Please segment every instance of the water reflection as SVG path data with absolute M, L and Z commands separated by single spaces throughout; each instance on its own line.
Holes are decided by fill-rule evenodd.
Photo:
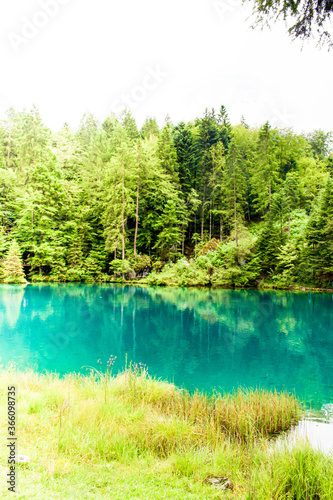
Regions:
M 316 419 L 304 418 L 291 432 L 288 438 L 289 443 L 292 444 L 301 440 L 307 440 L 312 446 L 314 448 L 323 452 L 333 454 L 333 420 L 329 421 Z
M 11 328 L 15 327 L 18 320 L 21 312 L 21 308 L 24 295 L 24 290 L 25 286 L 2 285 L 0 288 L 0 304 L 2 305 L 0 313 L 1 326 L 5 321 Z M 25 301 L 22 305 L 25 306 Z
M 333 404 L 325 404 L 316 415 L 310 412 L 306 413 L 302 420 L 285 435 L 278 438 L 277 443 L 278 446 L 283 446 L 292 447 L 300 441 L 307 441 L 313 448 L 321 451 L 327 454 L 333 454 Z
M 321 294 L 303 294 L 249 290 L 219 290 L 181 289 L 103 285 L 68 285 L 61 284 L 17 287 L 0 286 L 0 354 L 2 362 L 15 361 L 22 366 L 33 365 L 39 370 L 55 370 L 61 373 L 80 370 L 83 365 L 97 366 L 97 359 L 101 358 L 105 364 L 110 354 L 117 355 L 119 369 L 127 353 L 128 359 L 146 364 L 151 374 L 173 381 L 178 385 L 208 391 L 215 387 L 220 390 L 229 391 L 239 386 L 276 388 L 294 391 L 309 405 L 320 408 L 322 404 L 333 402 L 333 377 L 331 367 L 333 351 L 332 314 L 333 296 Z

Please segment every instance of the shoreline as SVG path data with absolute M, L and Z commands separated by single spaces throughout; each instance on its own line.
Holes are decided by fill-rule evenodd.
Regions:
M 15 286 L 20 287 L 42 285 L 121 285 L 137 286 L 148 287 L 173 288 L 219 290 L 217 289 L 226 290 L 247 290 L 268 291 L 291 292 L 303 292 L 326 293 L 333 293 L 333 288 L 321 288 L 299 285 L 292 285 L 286 288 L 278 287 L 272 284 L 265 286 L 249 287 L 213 285 L 182 285 L 174 284 L 176 285 L 166 284 L 151 284 L 140 281 L 129 281 L 123 280 L 125 281 L 86 282 L 64 281 L 51 281 L 29 282 L 25 284 L 5 283 L 0 283 L 1 286 Z

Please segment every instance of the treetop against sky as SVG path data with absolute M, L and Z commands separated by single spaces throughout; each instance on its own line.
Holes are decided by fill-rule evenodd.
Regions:
M 140 127 L 147 116 L 156 116 L 160 127 L 168 113 L 174 123 L 194 119 L 206 108 L 219 107 L 222 102 L 227 106 L 232 124 L 239 123 L 243 114 L 250 124 L 260 125 L 268 120 L 272 125 L 283 127 L 293 126 L 297 132 L 332 128 L 333 102 L 331 98 L 332 78 L 332 52 L 317 49 L 315 39 L 303 45 L 299 42 L 291 43 L 282 20 L 273 23 L 270 30 L 251 30 L 254 18 L 251 14 L 253 5 L 236 0 L 171 0 L 166 4 L 152 0 L 122 2 L 98 0 L 93 4 L 87 0 L 18 0 L 0 6 L 0 30 L 2 37 L 2 61 L 7 73 L 0 86 L 0 117 L 10 105 L 18 109 L 36 104 L 49 127 L 56 131 L 66 121 L 73 127 L 77 127 L 84 112 L 88 109 L 102 122 L 112 111 L 118 112 L 128 105 Z

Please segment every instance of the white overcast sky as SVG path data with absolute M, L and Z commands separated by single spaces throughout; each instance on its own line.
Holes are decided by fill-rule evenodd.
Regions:
M 15 0 L 0 3 L 1 62 L 2 76 L 0 83 L 0 118 L 9 106 L 21 109 L 36 104 L 46 125 L 56 130 L 65 122 L 76 128 L 84 112 L 89 109 L 101 122 L 111 111 L 118 111 L 127 95 L 131 95 L 130 108 L 140 126 L 147 115 L 155 116 L 161 126 L 167 113 L 174 123 L 190 120 L 203 115 L 204 109 L 226 105 L 232 124 L 238 124 L 243 114 L 250 125 L 261 125 L 267 120 L 278 127 L 291 126 L 298 132 L 308 132 L 315 129 L 333 130 L 333 52 L 316 48 L 315 43 L 305 44 L 302 51 L 300 42 L 292 42 L 285 32 L 283 24 L 274 26 L 271 30 L 252 30 L 248 18 L 250 11 L 238 0 L 113 0 Z

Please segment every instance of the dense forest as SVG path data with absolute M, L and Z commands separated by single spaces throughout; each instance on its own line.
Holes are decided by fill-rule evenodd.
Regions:
M 225 106 L 217 112 L 206 110 L 203 117 L 174 126 L 168 117 L 160 130 L 154 118 L 147 118 L 140 131 L 130 111 L 126 110 L 119 116 L 111 115 L 101 124 L 89 113 L 85 114 L 78 129 L 73 131 L 66 124 L 56 133 L 44 125 L 37 109 L 18 111 L 10 109 L 0 125 L 0 198 L 1 207 L 0 236 L 1 281 L 7 283 L 24 281 L 21 263 L 29 280 L 34 282 L 135 280 L 150 272 L 145 281 L 151 284 L 244 286 L 273 285 L 283 288 L 296 284 L 333 287 L 333 156 L 331 148 L 331 133 L 318 130 L 308 134 L 296 134 L 293 130 L 273 128 L 269 123 L 253 129 L 243 119 L 239 125 L 231 126 Z

